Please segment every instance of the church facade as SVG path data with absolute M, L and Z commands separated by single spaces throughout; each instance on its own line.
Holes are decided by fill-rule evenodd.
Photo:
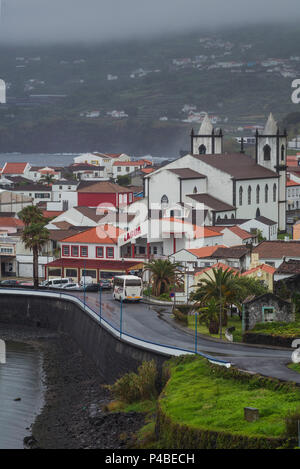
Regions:
M 277 223 L 280 231 L 286 231 L 286 166 L 287 136 L 286 132 L 281 133 L 271 113 L 262 133 L 256 132 L 256 160 L 245 154 L 242 148 L 240 153 L 223 153 L 223 131 L 215 131 L 207 116 L 204 120 L 197 134 L 192 131 L 191 136 L 191 153 L 184 156 L 145 177 L 145 194 L 150 211 L 152 204 L 159 204 L 163 210 L 171 209 L 175 205 L 186 204 L 196 208 L 201 203 L 209 214 L 212 226 L 220 219 L 228 218 L 237 219 L 248 219 L 263 216 Z

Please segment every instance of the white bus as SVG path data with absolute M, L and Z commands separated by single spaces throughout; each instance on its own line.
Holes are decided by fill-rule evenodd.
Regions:
M 142 299 L 142 279 L 139 277 L 131 275 L 124 275 L 120 276 L 115 276 L 113 283 L 113 297 L 115 300 L 119 300 L 126 301 L 124 300 L 133 301 L 138 301 Z

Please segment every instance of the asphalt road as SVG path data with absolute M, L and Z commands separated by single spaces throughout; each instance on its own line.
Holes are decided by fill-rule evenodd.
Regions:
M 122 303 L 122 332 L 143 340 L 151 342 L 155 344 L 176 347 L 188 351 L 195 351 L 195 339 L 194 335 L 180 327 L 172 320 L 170 308 L 139 303 Z M 271 377 L 300 383 L 300 374 L 289 369 L 285 366 L 291 362 L 291 355 L 292 351 L 252 346 L 239 344 L 219 342 L 197 336 L 197 351 L 207 355 L 229 361 L 239 368 Z M 120 331 L 121 303 L 112 299 L 111 291 L 104 291 L 102 297 L 101 316 Z M 92 309 L 100 314 L 100 293 L 86 293 L 86 302 Z M 73 293 L 83 299 L 83 293 Z

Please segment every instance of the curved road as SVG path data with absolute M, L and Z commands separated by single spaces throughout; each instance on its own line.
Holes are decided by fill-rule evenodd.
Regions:
M 171 319 L 171 311 L 169 307 L 148 305 L 143 303 L 122 303 L 122 332 L 143 340 L 162 345 L 177 347 L 189 351 L 195 351 L 195 339 L 194 335 L 180 327 Z M 300 383 L 300 374 L 289 369 L 285 366 L 291 362 L 292 349 L 288 350 L 260 347 L 238 344 L 217 342 L 198 336 L 197 341 L 197 351 L 214 357 L 229 361 L 239 368 L 284 380 Z M 102 303 L 101 314 L 103 318 L 120 331 L 121 304 L 112 299 L 111 292 L 102 292 Z M 94 311 L 100 313 L 100 293 L 86 293 L 86 302 Z M 71 293 L 83 299 L 83 293 Z

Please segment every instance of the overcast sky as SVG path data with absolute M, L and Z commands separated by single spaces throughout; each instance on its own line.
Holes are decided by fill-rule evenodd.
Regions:
M 152 36 L 166 32 L 187 32 L 198 27 L 200 32 L 204 26 L 237 25 L 248 22 L 276 21 L 280 20 L 287 21 L 300 19 L 300 0 L 147 0 L 1 0 L 2 8 L 0 28 L 0 42 L 6 41 L 37 42 L 100 40 L 127 38 L 145 36 Z

